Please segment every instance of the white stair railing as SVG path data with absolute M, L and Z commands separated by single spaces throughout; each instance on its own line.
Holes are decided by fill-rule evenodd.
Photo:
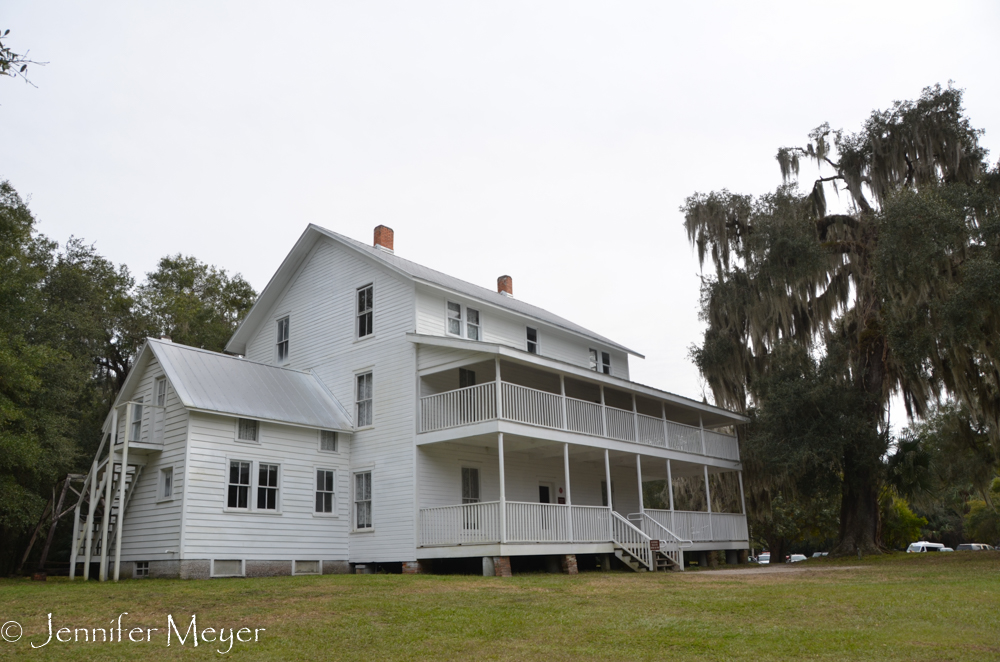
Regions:
M 651 570 L 655 569 L 650 543 L 650 537 L 645 534 L 617 512 L 611 511 L 612 519 L 612 542 L 628 552 L 631 556 Z
M 645 513 L 633 513 L 628 515 L 629 521 L 638 522 L 642 531 L 651 538 L 660 542 L 660 552 L 669 558 L 679 570 L 683 570 L 683 562 L 682 549 L 692 546 L 694 542 L 682 538 Z

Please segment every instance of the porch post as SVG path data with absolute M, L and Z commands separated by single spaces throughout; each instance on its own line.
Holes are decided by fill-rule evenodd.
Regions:
M 604 450 L 604 459 L 606 479 L 606 492 L 608 507 L 613 510 L 612 495 L 612 489 L 610 469 L 609 458 L 609 452 L 606 447 Z
M 605 406 L 604 387 L 602 383 L 600 386 L 600 402 L 601 408 L 602 430 L 602 436 L 607 437 L 607 432 L 606 413 Z
M 115 544 L 114 581 L 119 581 L 120 561 L 120 549 L 124 515 L 129 439 L 132 423 L 134 405 L 128 403 L 126 411 L 126 424 L 123 442 L 121 469 L 118 491 L 118 508 L 115 526 Z
M 641 460 L 641 455 L 637 453 L 636 456 L 636 466 L 638 486 L 639 506 L 639 512 L 644 515 L 643 488 L 642 483 Z
M 501 377 L 499 357 L 495 357 L 495 373 L 496 407 L 496 416 L 497 420 L 501 420 L 503 418 L 502 411 L 502 400 L 501 381 Z
M 671 462 L 669 458 L 666 461 L 668 481 L 669 500 L 670 518 L 671 525 L 670 530 L 674 531 L 674 498 L 672 484 Z
M 702 455 L 706 455 L 706 449 L 704 429 L 703 423 L 703 419 L 701 414 L 699 414 L 699 425 L 700 435 L 702 450 Z
M 710 497 L 709 477 L 707 465 L 703 465 L 705 484 L 705 488 L 707 504 L 707 510 L 709 517 L 710 540 L 714 540 L 714 537 L 712 529 L 712 509 Z
M 740 492 L 742 513 L 745 517 L 746 513 L 744 490 L 742 475 L 742 471 L 738 471 L 738 476 Z
M 503 432 L 499 432 L 498 435 L 499 476 L 500 484 L 500 517 L 501 543 L 506 543 L 507 539 L 506 520 L 505 476 L 504 457 Z
M 101 557 L 99 573 L 99 581 L 106 581 L 107 575 L 107 541 L 110 516 L 111 493 L 114 462 L 114 447 L 117 441 L 118 425 L 118 407 L 114 407 L 113 411 L 112 426 L 112 432 L 109 449 L 109 454 L 105 470 L 105 481 L 104 508 L 102 516 L 101 547 Z
M 563 448 L 564 470 L 564 477 L 568 523 L 568 536 L 570 541 L 574 541 L 572 509 L 569 462 L 569 447 L 568 443 L 564 443 Z
M 560 373 L 560 389 L 562 412 L 562 429 L 568 429 L 567 407 L 565 385 L 565 376 Z

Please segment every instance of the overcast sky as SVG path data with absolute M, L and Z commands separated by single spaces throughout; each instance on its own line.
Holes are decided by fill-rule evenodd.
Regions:
M 501 273 L 513 276 L 515 296 L 554 311 L 647 355 L 631 363 L 634 380 L 700 399 L 703 388 L 687 349 L 700 340 L 698 262 L 687 242 L 678 208 L 691 193 L 722 188 L 748 193 L 762 193 L 780 183 L 775 148 L 804 142 L 808 131 L 823 122 L 855 131 L 872 109 L 917 96 L 926 85 L 955 81 L 994 161 L 1000 154 L 1000 89 L 997 70 L 1000 2 L 675 3 L 513 2 L 63 2 L 5 1 L 0 16 L 10 47 L 49 64 L 29 70 L 36 87 L 0 79 L 0 176 L 29 198 L 42 232 L 59 241 L 76 234 L 141 277 L 165 254 L 184 253 L 243 275 L 260 291 L 308 222 L 366 241 L 380 222 L 395 229 L 396 254 L 492 289 Z

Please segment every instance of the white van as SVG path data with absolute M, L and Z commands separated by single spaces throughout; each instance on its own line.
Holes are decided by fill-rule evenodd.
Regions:
M 943 544 L 921 541 L 910 544 L 906 551 L 907 553 L 940 552 L 945 547 Z

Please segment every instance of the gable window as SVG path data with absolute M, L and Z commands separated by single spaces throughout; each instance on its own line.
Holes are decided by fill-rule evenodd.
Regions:
M 478 310 L 467 308 L 467 338 L 476 341 L 481 340 L 480 315 Z
M 357 320 L 356 324 L 357 338 L 365 338 L 373 333 L 373 285 L 369 284 L 357 289 Z
M 258 468 L 257 505 L 257 510 L 277 510 L 278 483 L 278 465 L 272 464 L 259 463 Z
M 538 354 L 538 347 L 537 330 L 528 326 L 526 329 L 527 345 L 527 352 L 534 354 Z
M 143 404 L 132 404 L 132 419 L 129 434 L 129 442 L 139 442 L 141 439 L 141 432 L 143 408 Z
M 611 358 L 608 352 L 601 352 L 602 362 L 601 371 L 605 374 L 611 375 Z
M 471 370 L 460 368 L 459 373 L 460 388 L 464 388 L 474 386 L 476 385 L 476 373 Z
M 599 364 L 598 351 L 594 349 L 589 349 L 589 368 L 594 371 L 599 371 Z
M 166 399 L 166 380 L 163 376 L 155 380 L 154 399 L 154 404 L 158 407 L 164 407 Z
M 278 320 L 276 324 L 277 328 L 276 353 L 278 363 L 283 363 L 289 358 L 289 316 Z
M 372 528 L 372 512 L 371 495 L 372 481 L 371 470 L 354 474 L 354 500 L 355 522 L 355 529 L 368 529 Z
M 227 508 L 249 509 L 249 497 L 251 462 L 234 460 L 230 464 L 227 500 Z
M 369 372 L 357 375 L 356 382 L 356 403 L 357 425 L 359 427 L 371 426 L 373 418 L 372 385 L 372 373 Z
M 462 504 L 474 504 L 480 502 L 480 473 L 478 468 L 472 467 L 462 467 Z
M 338 437 L 335 431 L 320 430 L 320 450 L 328 452 L 337 452 Z
M 320 513 L 334 513 L 334 496 L 335 472 L 331 470 L 318 469 L 316 473 L 316 489 L 315 512 Z
M 461 336 L 462 328 L 462 316 L 461 305 L 453 302 L 447 302 L 447 333 L 454 335 Z
M 237 439 L 241 441 L 249 441 L 254 442 L 258 441 L 258 421 L 249 419 L 242 419 L 238 419 L 238 428 Z
M 161 499 L 170 499 L 173 495 L 173 467 L 169 467 L 161 470 Z

